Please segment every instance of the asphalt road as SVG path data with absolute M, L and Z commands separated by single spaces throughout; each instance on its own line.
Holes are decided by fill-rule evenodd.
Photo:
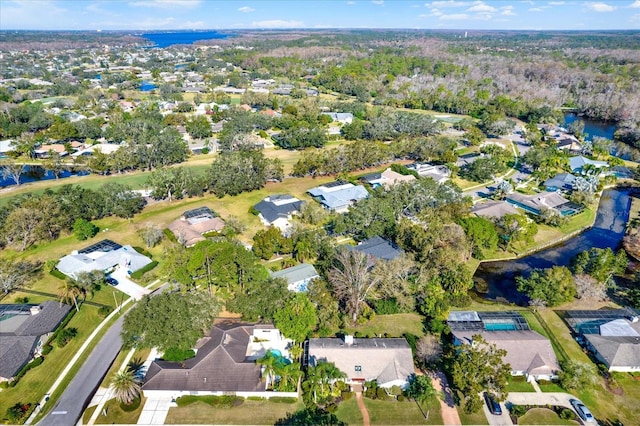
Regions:
M 122 341 L 120 336 L 124 318 L 123 314 L 107 332 L 91 353 L 76 375 L 67 387 L 54 407 L 38 424 L 46 426 L 72 426 L 77 423 L 90 399 L 113 363 L 122 347 Z

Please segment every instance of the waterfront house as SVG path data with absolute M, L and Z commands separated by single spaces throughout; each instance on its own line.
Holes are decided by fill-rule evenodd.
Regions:
M 511 204 L 504 201 L 487 201 L 489 202 L 479 203 L 475 204 L 471 209 L 471 213 L 475 214 L 476 216 L 491 220 L 499 219 L 508 214 L 519 214 L 518 210 Z
M 561 190 L 571 190 L 573 187 L 573 183 L 577 177 L 569 173 L 561 173 L 545 181 L 543 185 L 544 185 L 547 191 L 553 192 Z
M 555 211 L 563 216 L 570 216 L 578 213 L 583 209 L 578 205 L 571 202 L 555 192 L 542 192 L 542 193 L 531 195 L 525 195 L 518 193 L 509 194 L 506 198 L 507 202 L 528 212 L 535 215 L 539 215 L 545 210 L 549 209 Z
M 569 163 L 571 171 L 574 173 L 585 174 L 585 168 L 588 166 L 598 170 L 600 172 L 605 168 L 606 168 L 610 165 L 605 161 L 598 161 L 589 159 L 583 156 L 575 156 L 569 158 Z

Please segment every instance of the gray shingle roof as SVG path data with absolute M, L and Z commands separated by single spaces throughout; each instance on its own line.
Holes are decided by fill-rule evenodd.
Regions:
M 264 391 L 265 386 L 260 377 L 260 366 L 254 362 L 246 359 L 246 352 L 250 337 L 254 329 L 253 325 L 238 323 L 222 323 L 214 325 L 209 335 L 209 339 L 199 348 L 195 357 L 182 363 L 169 362 L 157 360 L 152 363 L 146 375 L 143 390 L 209 391 L 226 391 L 231 392 L 246 391 L 250 392 Z
M 273 196 L 267 197 L 254 206 L 254 207 L 263 217 L 266 220 L 270 223 L 272 223 L 279 218 L 288 218 L 288 216 L 296 212 L 300 211 L 303 202 L 291 196 L 277 195 Z
M 130 244 L 116 249 L 101 253 L 96 255 L 100 251 L 93 251 L 88 254 L 80 252 L 76 253 L 75 252 L 60 259 L 57 268 L 66 275 L 73 277 L 80 272 L 89 272 L 95 270 L 106 270 L 117 265 L 120 265 L 130 270 L 135 271 L 151 263 L 151 259 L 139 253 Z
M 598 352 L 601 357 L 606 361 L 610 368 L 623 367 L 640 368 L 640 337 L 634 336 L 604 336 L 593 334 L 586 334 L 584 336 L 594 350 Z
M 388 241 L 378 236 L 366 240 L 356 246 L 347 246 L 347 250 L 355 250 L 369 255 L 376 258 L 387 260 L 393 260 L 403 252 Z
M 47 301 L 39 305 L 11 305 L 17 309 L 4 309 L 0 318 L 0 377 L 11 378 L 34 356 L 34 352 L 41 337 L 55 330 L 60 323 L 66 316 L 71 308 L 71 306 L 53 301 Z M 29 309 L 38 306 L 40 310 L 37 314 L 32 315 Z

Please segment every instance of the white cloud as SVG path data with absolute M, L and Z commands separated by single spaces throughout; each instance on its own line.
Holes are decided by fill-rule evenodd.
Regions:
M 528 11 L 531 12 L 543 12 L 544 10 L 545 9 L 541 7 L 538 7 L 534 8 L 529 8 Z
M 500 8 L 501 10 L 500 15 L 507 16 L 514 16 L 516 15 L 514 11 L 513 10 L 513 6 L 505 6 Z
M 444 13 L 438 9 L 436 8 L 435 8 L 431 10 L 431 16 L 442 16 Z
M 130 6 L 139 7 L 169 8 L 173 8 L 182 7 L 192 8 L 197 6 L 201 4 L 202 0 L 141 0 L 128 3 Z
M 384 0 L 372 0 L 371 3 L 378 5 L 382 5 L 384 4 Z
M 180 29 L 204 29 L 206 25 L 204 21 L 198 20 L 200 21 L 187 21 L 183 23 L 182 23 L 177 27 Z
M 556 6 L 563 5 L 566 3 L 563 1 L 551 1 L 550 0 L 549 5 Z
M 251 23 L 251 26 L 255 28 L 298 28 L 303 27 L 304 23 L 302 21 L 292 20 L 264 20 L 260 21 L 255 21 Z
M 354 1 L 347 1 L 347 5 L 354 5 L 357 3 Z
M 245 6 L 238 8 L 238 11 L 245 13 L 247 13 L 255 11 L 255 9 L 248 6 Z
M 628 6 L 628 7 L 633 8 L 640 8 L 640 0 L 635 0 L 633 3 Z
M 589 9 L 596 12 L 610 12 L 616 10 L 616 7 L 605 3 L 600 2 L 597 2 L 593 3 L 589 3 L 585 6 Z
M 486 13 L 492 13 L 496 12 L 496 8 L 495 8 L 480 1 L 479 2 L 475 2 L 474 5 L 466 10 L 467 12 Z
M 431 8 L 453 8 L 466 7 L 472 4 L 469 2 L 461 1 L 447 0 L 443 0 L 439 1 L 434 1 L 430 3 L 426 3 L 424 7 Z
M 441 20 L 466 20 L 470 19 L 470 15 L 463 13 L 459 14 L 456 14 L 442 15 L 438 18 Z

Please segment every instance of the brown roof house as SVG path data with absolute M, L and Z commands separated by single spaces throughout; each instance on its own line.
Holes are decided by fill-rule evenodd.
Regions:
M 309 365 L 316 365 L 320 362 L 332 362 L 341 371 L 347 375 L 347 383 L 360 384 L 366 381 L 376 380 L 379 387 L 389 388 L 395 385 L 404 388 L 408 385 L 408 379 L 414 372 L 414 365 L 411 349 L 405 338 L 355 338 L 351 336 L 344 336 L 344 338 L 315 338 L 309 339 L 306 357 Z
M 507 354 L 503 360 L 511 366 L 511 374 L 515 376 L 525 375 L 528 380 L 551 380 L 557 378 L 557 374 L 560 369 L 559 364 L 550 342 L 547 338 L 530 329 L 525 319 L 517 312 L 486 312 L 464 311 L 452 311 L 448 317 L 447 322 L 454 336 L 454 344 L 472 344 L 473 336 L 480 335 L 487 343 L 496 345 L 497 348 L 506 350 Z
M 269 397 L 278 396 L 297 397 L 297 392 L 265 392 L 267 385 L 266 378 L 263 379 L 263 368 L 255 362 L 269 351 L 286 359 L 289 358 L 288 348 L 292 341 L 283 337 L 280 332 L 271 325 L 261 325 L 224 321 L 214 325 L 208 336 L 200 339 L 195 349 L 197 356 L 183 362 L 172 362 L 157 360 L 152 362 L 146 374 L 142 388 L 145 397 L 168 397 L 175 398 L 185 395 L 235 395 L 244 397 L 255 396 Z
M 35 357 L 40 355 L 42 347 L 49 337 L 70 311 L 71 307 L 65 304 L 61 304 L 55 301 L 46 301 L 39 305 L 19 304 L 10 304 L 0 305 L 0 382 L 12 379 L 21 369 L 25 365 Z
M 206 239 L 203 235 L 210 232 L 221 232 L 225 224 L 223 220 L 216 216 L 214 212 L 207 207 L 201 207 L 196 209 L 185 211 L 181 217 L 170 224 L 168 228 L 174 234 L 178 241 L 187 247 L 191 247 L 197 243 Z

